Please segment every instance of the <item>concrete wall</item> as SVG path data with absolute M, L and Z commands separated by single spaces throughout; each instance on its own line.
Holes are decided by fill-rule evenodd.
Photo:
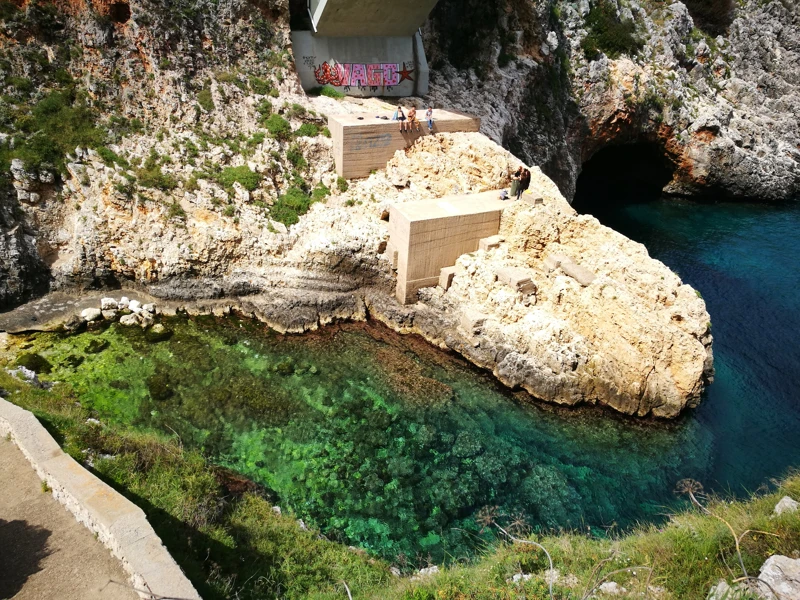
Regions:
M 329 84 L 350 96 L 401 96 L 423 95 L 428 92 L 429 72 L 420 34 L 388 37 L 330 37 L 315 35 L 308 31 L 296 31 L 291 34 L 296 66 L 303 88 L 308 91 Z
M 392 113 L 369 113 L 329 116 L 329 126 L 334 144 L 334 155 L 337 173 L 347 179 L 366 177 L 374 170 L 383 169 L 396 152 L 410 146 L 419 138 L 430 134 L 424 119 L 426 109 L 420 108 L 417 113 L 421 131 L 399 132 L 399 122 L 391 121 Z M 475 132 L 480 130 L 480 119 L 460 112 L 442 110 L 434 108 L 434 124 L 433 133 L 452 132 Z
M 509 203 L 498 200 L 499 190 L 479 194 L 447 197 L 437 200 L 401 203 L 390 205 L 389 242 L 387 250 L 391 253 L 397 252 L 397 278 L 396 297 L 403 304 L 415 301 L 418 289 L 438 285 L 442 268 L 451 267 L 462 254 L 477 251 L 480 239 L 499 234 L 501 212 Z
M 40 477 L 52 491 L 52 495 L 100 540 L 119 560 L 142 598 L 178 598 L 188 600 L 202 600 L 199 595 L 162 543 L 148 522 L 142 509 L 134 504 L 90 473 L 63 451 L 33 414 L 0 398 L 0 435 L 10 435 Z
M 437 0 L 403 0 L 399 1 L 383 0 L 310 0 L 310 8 L 315 29 L 320 36 L 411 36 L 422 26 L 437 3 Z

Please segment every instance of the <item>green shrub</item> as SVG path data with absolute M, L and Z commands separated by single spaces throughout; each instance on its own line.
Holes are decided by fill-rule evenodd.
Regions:
M 10 76 L 6 78 L 6 82 L 18 91 L 22 93 L 30 93 L 33 89 L 33 85 L 30 79 L 23 77 L 14 76 Z
M 127 160 L 105 146 L 97 146 L 96 151 L 106 165 L 111 166 L 117 164 L 127 169 L 130 166 Z
M 275 98 L 279 97 L 279 91 L 275 88 L 274 88 L 270 90 L 269 95 L 271 97 Z
M 210 112 L 214 110 L 215 106 L 212 96 L 210 88 L 205 88 L 197 94 L 197 102 L 206 112 Z
M 336 99 L 343 99 L 346 95 L 342 92 L 331 85 L 327 84 L 319 89 L 319 95 L 328 97 Z
M 336 183 L 339 190 L 342 193 L 346 192 L 349 188 L 349 185 L 347 181 L 344 177 L 339 176 Z
M 635 36 L 636 27 L 633 21 L 618 21 L 615 6 L 606 0 L 600 0 L 591 9 L 586 19 L 589 34 L 581 41 L 581 46 L 587 59 L 591 60 L 595 58 L 602 52 L 613 59 L 623 54 L 634 56 L 643 46 L 643 42 Z
M 299 221 L 299 217 L 306 213 L 313 203 L 322 200 L 329 194 L 329 189 L 320 183 L 310 195 L 306 194 L 301 188 L 293 186 L 289 188 L 285 194 L 279 197 L 270 210 L 270 217 L 274 220 L 282 223 L 287 226 L 291 226 Z
M 14 3 L 7 0 L 2 0 L 0 3 L 0 21 L 5 21 L 13 18 L 20 12 L 18 7 Z
M 22 159 L 27 168 L 34 170 L 46 165 L 51 165 L 59 172 L 65 171 L 64 157 L 78 147 L 96 148 L 104 142 L 105 136 L 104 132 L 96 126 L 93 112 L 84 104 L 77 100 L 74 90 L 51 92 L 35 105 L 29 113 L 18 118 L 16 124 L 21 135 L 15 138 L 15 146 L 9 157 Z
M 217 177 L 217 182 L 225 188 L 228 189 L 232 188 L 234 183 L 237 182 L 249 191 L 254 191 L 260 185 L 261 179 L 261 175 L 252 171 L 247 165 L 235 167 L 226 167 Z
M 275 114 L 271 114 L 264 124 L 265 128 L 269 131 L 271 136 L 275 139 L 285 141 L 291 137 L 292 133 L 291 127 L 288 121 L 279 115 Z
M 307 111 L 305 107 L 297 103 L 293 103 L 288 109 L 286 113 L 289 118 L 301 118 L 305 116 Z
M 329 128 L 327 126 L 322 128 L 321 133 L 324 137 L 329 138 L 331 137 L 331 133 Z
M 295 132 L 296 137 L 316 137 L 319 133 L 319 129 L 316 124 L 310 123 L 303 123 Z
M 255 94 L 262 95 L 268 95 L 272 88 L 271 83 L 267 81 L 255 76 L 251 76 L 249 80 L 250 86 L 252 90 Z
M 249 139 L 246 142 L 248 147 L 253 147 L 257 146 L 262 143 L 265 139 L 265 134 L 262 132 L 257 132 Z
M 228 205 L 227 205 L 223 211 L 223 215 L 230 218 L 235 216 L 236 212 L 236 210 L 234 206 L 230 204 Z
M 162 172 L 159 156 L 153 149 L 145 162 L 142 168 L 137 171 L 137 177 L 140 185 L 147 188 L 156 189 L 163 191 L 169 191 L 174 189 L 179 185 L 174 176 Z
M 304 169 L 309 165 L 304 157 L 301 149 L 297 144 L 293 144 L 287 152 L 286 156 L 290 163 L 297 169 Z
M 182 218 L 186 218 L 186 213 L 179 203 L 177 201 L 173 201 L 168 207 L 167 214 L 168 219 Z

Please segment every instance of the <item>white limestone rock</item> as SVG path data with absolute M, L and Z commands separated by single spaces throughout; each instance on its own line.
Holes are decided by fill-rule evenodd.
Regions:
M 759 578 L 768 584 L 781 600 L 800 600 L 800 559 L 793 559 L 780 555 L 774 555 L 767 559 L 761 568 Z M 758 591 L 765 598 L 774 598 L 768 589 Z
M 106 310 L 117 310 L 119 307 L 118 302 L 113 298 L 107 297 L 101 299 L 101 310 L 105 311 Z
M 141 304 L 139 301 L 135 300 L 131 300 L 128 304 L 128 309 L 134 313 L 139 313 L 142 309 Z
M 97 308 L 87 308 L 81 311 L 81 317 L 87 322 L 92 322 L 102 318 L 102 311 Z
M 121 310 L 128 309 L 130 301 L 128 297 L 124 296 L 122 296 L 118 303 L 118 308 Z
M 784 496 L 776 505 L 774 509 L 774 513 L 777 517 L 785 513 L 793 513 L 797 511 L 800 507 L 800 503 L 799 503 L 788 496 Z
M 130 314 L 122 316 L 119 321 L 120 325 L 127 326 L 134 326 L 139 324 L 140 320 L 138 314 L 132 313 L 134 314 Z

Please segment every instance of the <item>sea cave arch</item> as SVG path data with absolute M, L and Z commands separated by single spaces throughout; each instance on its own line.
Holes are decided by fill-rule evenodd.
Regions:
M 600 217 L 604 212 L 622 204 L 630 204 L 646 202 L 658 199 L 662 194 L 663 188 L 671 181 L 674 171 L 674 166 L 658 145 L 650 143 L 635 143 L 631 144 L 609 146 L 600 150 L 584 163 L 576 184 L 576 190 L 572 206 L 580 213 L 587 213 Z

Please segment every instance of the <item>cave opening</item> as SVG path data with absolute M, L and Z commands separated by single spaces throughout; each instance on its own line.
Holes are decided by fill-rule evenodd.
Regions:
M 131 18 L 131 12 L 129 4 L 126 2 L 115 2 L 110 5 L 108 15 L 112 22 L 122 24 L 126 23 Z
M 625 145 L 610 146 L 599 151 L 584 164 L 576 184 L 576 191 L 572 205 L 577 212 L 592 214 L 603 222 L 603 215 L 616 209 L 621 205 L 643 203 L 658 200 L 662 195 L 663 188 L 671 181 L 674 171 L 674 166 L 657 145 L 648 143 L 638 143 Z

